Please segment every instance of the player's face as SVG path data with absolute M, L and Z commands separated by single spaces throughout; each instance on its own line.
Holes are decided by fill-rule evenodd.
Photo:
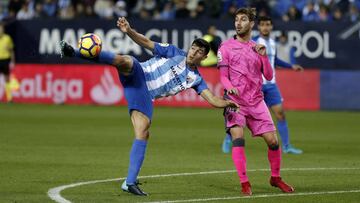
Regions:
M 198 45 L 193 44 L 190 48 L 188 52 L 186 62 L 187 60 L 187 64 L 194 65 L 199 65 L 201 61 L 205 59 L 207 56 L 207 54 L 205 54 L 205 48 L 197 46 Z
M 267 37 L 269 36 L 273 28 L 271 21 L 263 21 L 259 22 L 258 28 L 261 35 Z
M 254 22 L 250 21 L 247 15 L 239 13 L 239 14 L 235 16 L 235 28 L 237 35 L 241 36 L 245 35 L 250 34 L 252 28 L 254 24 Z

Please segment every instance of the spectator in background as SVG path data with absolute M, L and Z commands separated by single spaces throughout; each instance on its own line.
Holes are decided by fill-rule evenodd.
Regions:
M 257 16 L 270 16 L 271 12 L 271 10 L 267 0 L 253 0 L 251 4 L 250 3 L 250 7 L 252 7 L 256 8 L 257 14 Z
M 303 12 L 302 20 L 306 22 L 314 21 L 318 21 L 319 20 L 319 16 L 315 8 L 315 4 L 311 1 L 305 6 L 307 7 L 304 7 Z
M 92 17 L 96 17 L 96 15 L 94 11 L 94 7 L 96 0 L 81 0 L 81 1 L 77 3 L 76 8 L 76 14 L 77 16 Z
M 14 67 L 15 63 L 14 45 L 12 40 L 10 36 L 6 34 L 5 33 L 4 29 L 4 25 L 0 23 L 0 74 L 2 74 L 5 76 L 5 80 L 6 84 L 5 85 L 5 89 L 6 101 L 8 102 L 12 102 L 12 96 L 10 84 L 10 73 L 12 68 Z
M 327 6 L 323 4 L 320 4 L 319 9 L 319 21 L 326 22 L 327 22 L 331 21 L 331 17 L 329 13 L 329 10 Z
M 233 16 L 234 16 L 237 9 L 236 4 L 232 4 L 228 7 L 228 11 L 227 9 L 226 13 L 223 14 L 222 19 L 227 20 L 231 20 L 229 19 L 233 20 Z
M 205 0 L 205 3 L 207 11 L 209 17 L 214 18 L 219 18 L 221 15 L 222 8 L 221 6 L 221 2 L 218 0 Z
M 46 17 L 56 17 L 57 11 L 57 5 L 55 0 L 44 0 L 44 2 L 42 6 L 42 12 L 45 16 Z
M 0 22 L 5 20 L 6 18 L 7 20 L 8 15 L 7 11 L 5 9 L 1 4 L 0 7 Z
M 73 5 L 71 1 L 72 0 L 58 0 L 58 18 L 63 19 L 73 19 L 75 16 L 75 10 Z
M 344 19 L 343 20 L 343 15 L 340 9 L 341 8 L 335 8 L 334 12 L 333 10 L 332 19 L 334 21 L 343 21 Z
M 199 1 L 195 8 L 195 9 L 190 12 L 190 17 L 193 18 L 199 19 L 203 18 L 207 18 L 205 9 L 205 5 L 204 1 Z
M 203 39 L 208 42 L 209 42 L 210 46 L 210 50 L 208 54 L 206 59 L 201 62 L 201 66 L 207 67 L 216 66 L 217 62 L 217 52 L 221 43 L 221 38 L 216 35 L 217 29 L 215 25 L 211 25 L 208 27 L 207 34 L 203 36 Z
M 295 48 L 291 46 L 290 45 L 288 42 L 288 36 L 286 32 L 284 31 L 282 31 L 280 36 L 279 37 L 278 42 L 276 48 L 277 57 L 281 60 L 287 63 L 292 64 L 297 64 L 295 57 Z
M 35 11 L 30 6 L 30 0 L 27 0 L 23 3 L 22 7 L 17 14 L 16 17 L 17 20 L 28 20 L 34 18 L 35 15 Z
M 153 16 L 153 13 L 157 6 L 157 2 L 154 0 L 138 0 L 136 5 L 132 12 L 134 14 L 142 19 L 151 19 L 151 16 Z
M 118 0 L 115 5 L 115 9 L 114 12 L 117 18 L 118 17 L 127 17 L 128 15 L 128 13 L 126 9 L 126 2 L 122 0 Z
M 298 9 L 294 6 L 291 6 L 286 14 L 282 16 L 282 20 L 286 22 L 291 21 L 297 21 L 302 19 L 302 15 Z
M 15 19 L 17 14 L 22 7 L 22 4 L 25 2 L 22 0 L 10 0 L 8 6 L 9 18 L 11 18 Z
M 236 8 L 235 11 L 238 8 L 242 7 L 246 7 L 247 6 L 246 4 L 246 0 L 223 0 L 223 9 L 222 13 L 224 13 L 224 14 L 229 12 L 230 8 L 230 7 L 234 7 Z M 233 18 L 233 14 L 232 16 L 231 18 Z M 232 13 L 234 14 L 235 12 Z
M 180 19 L 189 18 L 190 16 L 190 11 L 187 9 L 186 4 L 186 0 L 180 0 L 176 2 L 175 7 L 176 7 L 175 18 L 179 19 L 180 17 Z
M 175 19 L 175 11 L 173 3 L 171 1 L 167 1 L 169 2 L 166 2 L 164 6 L 162 11 L 160 13 L 160 20 L 171 20 Z
M 114 11 L 114 3 L 113 1 L 105 0 L 96 0 L 96 1 L 94 5 L 94 10 L 95 14 L 97 14 L 100 18 L 105 19 L 113 19 Z
M 360 20 L 359 13 L 359 11 L 355 4 L 351 4 L 350 7 L 349 11 L 346 18 L 352 22 L 356 22 L 356 21 Z

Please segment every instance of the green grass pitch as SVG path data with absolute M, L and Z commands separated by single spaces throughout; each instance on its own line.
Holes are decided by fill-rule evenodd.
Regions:
M 74 106 L 0 104 L 0 202 L 53 202 L 46 193 L 50 188 L 79 182 L 126 177 L 129 152 L 133 138 L 131 124 L 126 107 Z M 304 155 L 290 155 L 284 154 L 282 167 L 294 169 L 282 172 L 282 177 L 296 188 L 296 193 L 308 195 L 269 197 L 227 200 L 221 199 L 212 202 L 302 202 L 360 202 L 360 192 L 309 195 L 312 192 L 324 192 L 360 190 L 360 112 L 291 112 L 287 112 L 292 144 L 304 150 Z M 213 171 L 234 170 L 231 155 L 221 153 L 221 143 L 224 136 L 222 111 L 217 109 L 163 108 L 156 107 L 153 120 L 150 139 L 144 164 L 140 176 L 180 173 L 191 173 Z M 120 180 L 80 186 L 63 190 L 60 195 L 72 202 L 144 202 L 236 197 L 240 196 L 240 187 L 236 172 L 182 176 L 176 176 L 140 179 L 142 189 L 151 195 L 147 197 L 136 197 L 120 191 Z M 246 131 L 246 151 L 249 169 L 269 169 L 265 142 L 259 138 L 252 138 Z M 248 174 L 253 187 L 254 196 L 283 194 L 278 190 L 268 184 L 269 171 L 253 171 Z M 296 170 L 300 168 L 324 168 L 321 170 Z M 329 168 L 352 168 L 339 170 Z

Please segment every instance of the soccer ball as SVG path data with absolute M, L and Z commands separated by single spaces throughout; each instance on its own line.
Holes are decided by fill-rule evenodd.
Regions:
M 101 51 L 102 45 L 101 38 L 96 35 L 92 33 L 87 33 L 81 37 L 78 43 L 78 46 L 80 54 L 84 57 L 89 58 L 94 58 L 98 56 Z

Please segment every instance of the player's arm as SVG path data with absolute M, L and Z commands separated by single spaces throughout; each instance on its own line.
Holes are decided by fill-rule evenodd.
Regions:
M 234 102 L 230 100 L 225 100 L 214 95 L 213 94 L 209 89 L 204 89 L 200 94 L 201 97 L 205 99 L 208 103 L 215 107 L 220 108 L 230 107 L 233 108 L 238 109 L 239 107 L 239 105 Z
M 118 28 L 124 33 L 128 35 L 132 40 L 142 47 L 143 47 L 151 51 L 153 51 L 155 46 L 155 42 L 151 40 L 143 35 L 137 32 L 133 29 L 131 28 L 129 23 L 126 19 L 125 17 L 119 17 L 117 23 Z
M 266 53 L 266 47 L 264 45 L 260 44 L 255 44 L 257 45 L 253 47 L 256 52 L 260 55 L 260 59 L 262 64 L 262 72 L 266 80 L 271 81 L 273 77 L 273 70 L 272 68 L 269 60 Z
M 302 66 L 295 64 L 290 64 L 280 59 L 276 56 L 275 57 L 275 66 L 286 68 L 292 69 L 296 71 L 302 71 L 304 70 Z
M 238 92 L 236 88 L 234 87 L 229 79 L 229 61 L 227 57 L 227 51 L 224 47 L 220 47 L 220 48 L 217 53 L 218 62 L 217 67 L 219 68 L 220 72 L 220 81 L 223 86 L 228 94 L 233 94 L 238 95 Z

